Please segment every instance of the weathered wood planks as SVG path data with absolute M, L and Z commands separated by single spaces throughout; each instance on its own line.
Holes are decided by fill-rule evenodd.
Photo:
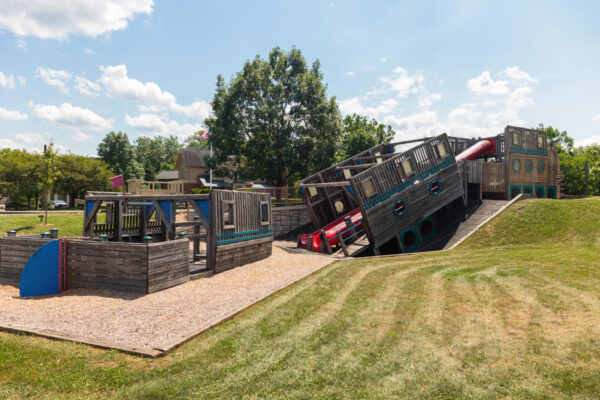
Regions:
M 18 284 L 22 270 L 28 260 L 43 244 L 47 243 L 50 239 L 43 239 L 38 235 L 26 235 L 28 236 L 5 237 L 0 238 L 0 279 L 4 280 L 12 284 Z

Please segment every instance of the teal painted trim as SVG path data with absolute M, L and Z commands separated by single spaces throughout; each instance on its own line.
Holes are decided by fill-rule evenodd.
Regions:
M 439 195 L 442 191 L 443 188 L 441 183 L 436 179 L 435 179 L 431 181 L 429 187 L 430 195 L 431 193 L 434 197 L 435 196 Z M 436 181 L 438 183 L 439 189 L 438 191 L 434 193 L 433 189 L 433 185 Z
M 527 159 L 525 163 L 525 170 L 527 173 L 531 173 L 533 170 L 533 161 L 531 159 Z
M 556 186 L 548 185 L 550 186 L 546 186 L 546 198 L 552 199 L 556 199 L 557 193 Z
M 527 194 L 533 194 L 533 186 L 531 185 L 523 185 L 522 189 L 522 193 Z M 527 192 L 527 189 L 529 189 L 529 192 Z
M 520 185 L 510 185 L 509 193 L 510 197 L 511 200 L 519 194 L 521 194 L 522 193 Z M 514 197 L 513 195 L 513 189 L 517 189 L 518 191 Z
M 240 242 L 250 240 L 267 237 L 273 236 L 271 232 L 266 234 L 258 235 L 232 239 L 217 241 L 217 245 L 221 245 L 225 244 L 232 243 Z
M 520 172 L 521 168 L 521 160 L 518 158 L 514 158 L 512 163 L 512 167 L 513 171 L 517 173 Z
M 539 160 L 537 164 L 537 168 L 538 174 L 543 174 L 545 169 L 545 162 L 543 160 Z
M 411 247 L 407 248 L 405 246 L 405 252 L 410 252 L 419 246 L 420 242 L 419 240 L 419 236 L 414 226 L 412 226 L 400 233 L 400 239 L 404 247 L 404 237 L 408 232 L 412 232 L 415 236 L 415 242 Z
M 534 191 L 534 193 L 537 198 L 545 198 L 545 186 L 536 185 Z M 538 194 L 538 189 L 541 190 L 541 196 L 538 197 L 537 192 Z
M 388 198 L 414 184 L 415 180 L 422 180 L 428 176 L 438 172 L 444 168 L 456 163 L 455 157 L 452 157 L 447 159 L 433 167 L 417 175 L 397 186 L 371 199 L 363 204 L 365 211 L 369 209 Z
M 423 242 L 424 242 L 437 235 L 437 232 L 435 224 L 433 219 L 431 215 L 427 217 L 418 222 L 419 233 L 421 234 L 421 238 Z M 422 231 L 422 225 L 427 221 L 429 221 L 432 225 L 432 229 L 429 235 L 425 236 L 423 236 Z
M 407 211 L 407 205 L 405 200 L 401 198 L 399 198 L 394 202 L 394 206 L 393 211 L 395 215 L 399 216 L 403 216 Z M 402 202 L 404 205 L 404 211 L 400 212 L 402 213 L 397 212 L 396 207 L 396 205 L 400 202 Z
M 511 153 L 523 154 L 528 155 L 538 155 L 547 156 L 547 152 L 546 150 L 526 149 L 511 147 L 510 150 Z
M 272 232 L 272 228 L 266 228 L 262 229 L 245 231 L 217 234 L 216 236 L 217 238 L 221 238 L 235 236 L 258 233 L 268 232 Z

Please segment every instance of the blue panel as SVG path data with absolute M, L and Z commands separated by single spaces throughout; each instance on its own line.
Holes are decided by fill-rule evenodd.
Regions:
M 361 161 L 359 160 L 355 160 L 355 161 L 357 165 L 361 165 Z
M 88 216 L 91 212 L 94 206 L 95 202 L 96 201 L 86 201 L 85 204 L 85 217 L 87 218 Z
M 300 190 L 302 197 L 304 194 L 304 188 L 302 187 L 301 186 Z
M 151 205 L 147 206 L 146 207 L 146 215 L 149 216 L 149 214 L 153 206 Z
M 209 200 L 204 200 L 200 201 L 197 201 L 197 203 L 207 220 L 207 221 L 211 222 L 210 221 L 209 204 L 210 206 Z
M 338 179 L 341 178 L 341 171 L 339 170 L 337 171 L 336 172 L 336 173 L 338 177 Z
M 394 152 L 394 146 L 390 145 L 387 145 L 387 153 L 390 154 Z
M 346 186 L 346 187 L 350 193 L 354 196 L 356 196 L 354 190 L 352 186 Z
M 20 296 L 23 297 L 44 295 L 55 294 L 59 293 L 59 239 L 47 242 L 35 252 L 28 260 L 21 274 L 20 283 Z
M 172 211 L 172 204 L 174 204 L 170 201 L 159 201 L 159 203 L 161 207 L 165 212 L 170 222 L 173 222 Z

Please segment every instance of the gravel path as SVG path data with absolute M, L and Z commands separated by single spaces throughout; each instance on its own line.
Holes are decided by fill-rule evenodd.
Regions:
M 23 299 L 18 297 L 18 288 L 0 284 L 0 324 L 12 323 L 29 328 L 44 329 L 101 340 L 119 345 L 153 348 L 176 337 L 178 333 L 192 330 L 210 321 L 216 323 L 242 307 L 251 305 L 299 279 L 323 267 L 334 260 L 330 257 L 318 254 L 291 253 L 273 245 L 273 254 L 269 258 L 155 293 L 143 296 L 114 291 L 81 289 L 69 290 L 59 295 Z

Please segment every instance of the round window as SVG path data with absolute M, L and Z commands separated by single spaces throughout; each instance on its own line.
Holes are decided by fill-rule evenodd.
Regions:
M 518 188 L 514 187 L 511 190 L 511 198 L 515 198 L 516 196 L 520 194 L 520 190 Z
M 531 159 L 527 159 L 525 165 L 525 169 L 527 173 L 531 173 L 533 170 L 533 161 Z
M 521 168 L 521 160 L 517 158 L 514 158 L 512 164 L 512 168 L 514 172 L 520 172 Z
M 553 188 L 548 188 L 547 191 L 547 196 L 545 197 L 550 198 L 555 198 L 555 192 Z
M 408 230 L 403 236 L 403 242 L 405 249 L 411 249 L 416 243 L 417 238 L 415 232 L 411 230 Z
M 431 181 L 429 190 L 432 195 L 436 196 L 441 192 L 442 188 L 441 184 L 437 179 L 433 179 L 435 180 Z
M 343 202 L 338 200 L 339 201 L 336 201 L 334 205 L 336 209 L 337 212 L 340 213 L 344 210 L 344 206 Z
M 421 225 L 421 236 L 424 238 L 429 237 L 432 233 L 433 229 L 433 225 L 431 221 L 428 219 L 426 219 Z
M 543 174 L 545 169 L 545 164 L 543 160 L 539 160 L 537 164 L 537 170 L 539 174 Z
M 536 193 L 535 193 L 537 198 L 543 198 L 544 196 L 544 190 L 541 188 L 536 188 Z
M 398 199 L 394 204 L 394 214 L 400 216 L 404 215 L 406 212 L 407 208 L 406 203 L 404 199 Z

